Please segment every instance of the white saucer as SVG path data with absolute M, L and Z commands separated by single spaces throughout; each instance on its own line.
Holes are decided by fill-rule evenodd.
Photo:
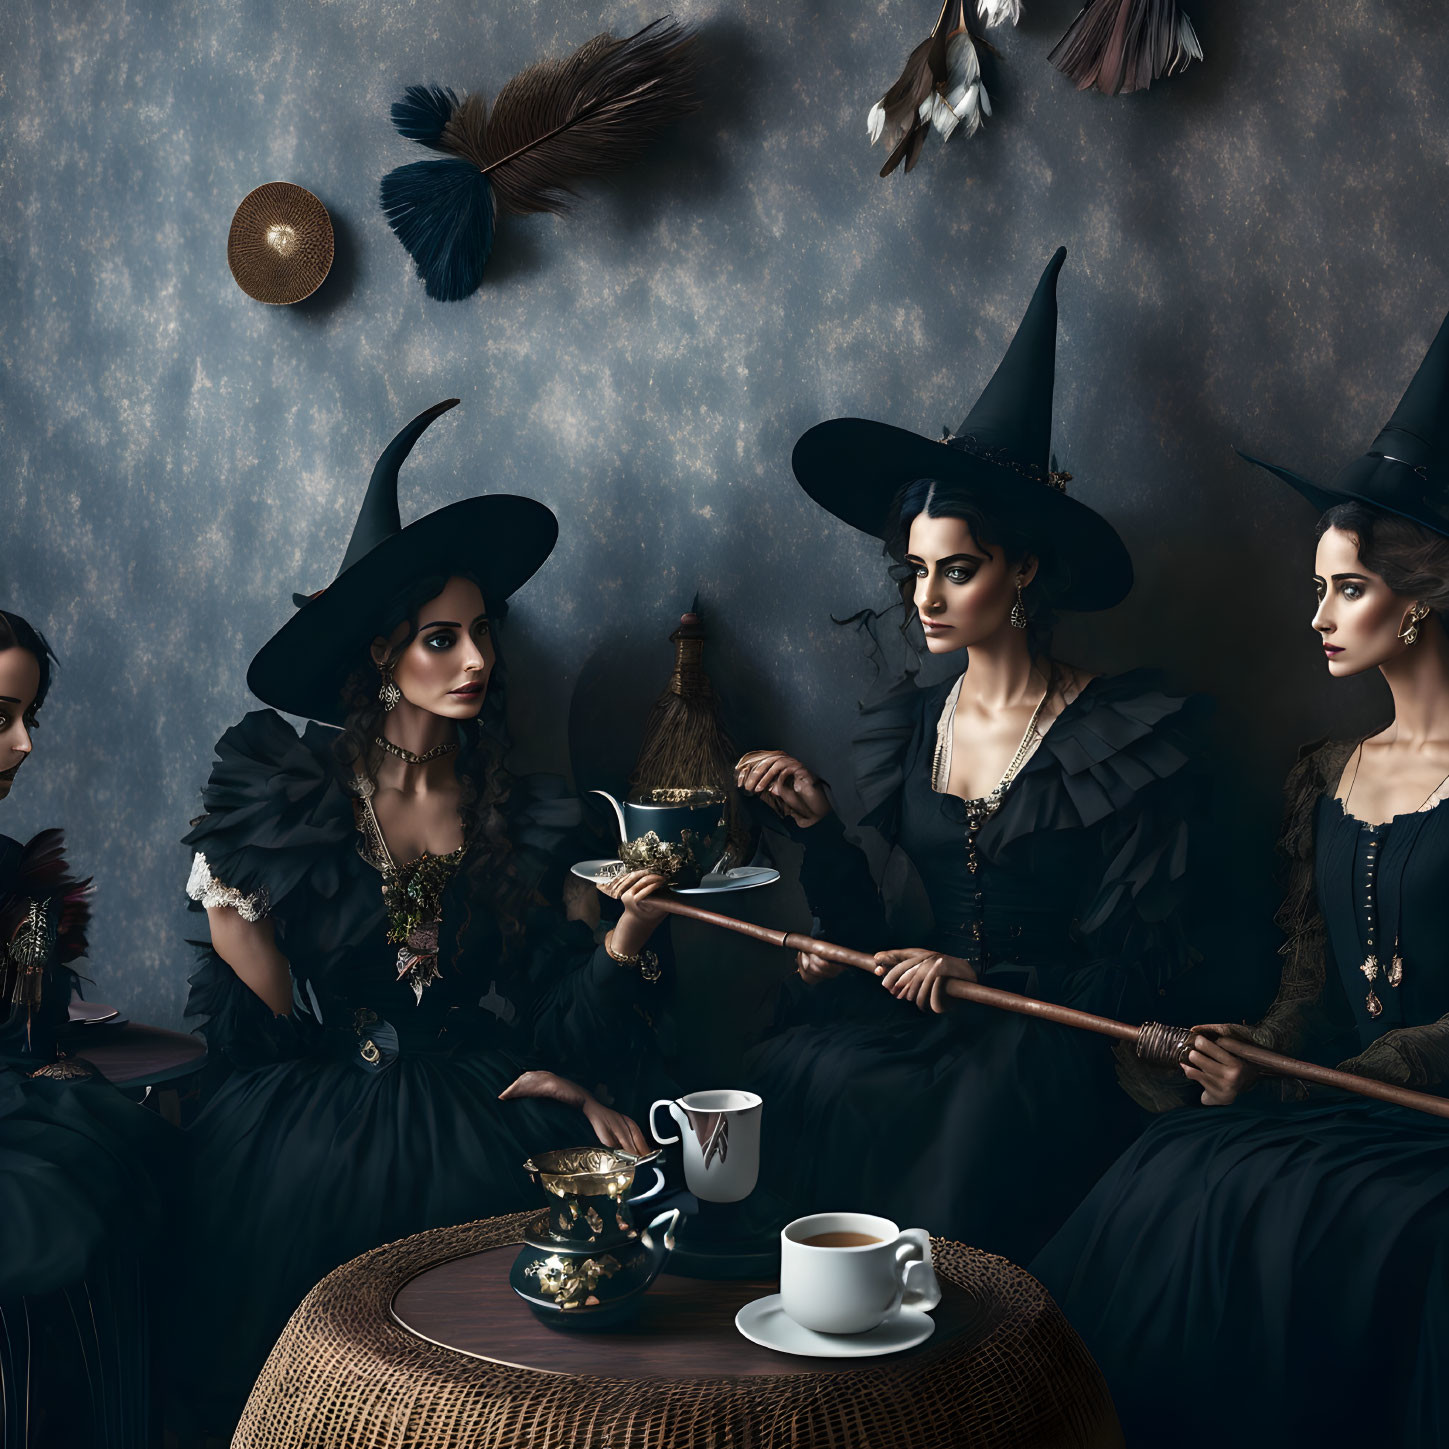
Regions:
M 917 1309 L 902 1308 L 869 1332 L 852 1335 L 824 1334 L 802 1327 L 784 1312 L 779 1293 L 747 1303 L 736 1315 L 735 1324 L 739 1332 L 750 1341 L 775 1351 L 800 1356 L 835 1358 L 869 1357 L 895 1353 L 920 1345 L 932 1336 L 936 1324 L 929 1314 Z
M 711 873 L 704 876 L 699 886 L 684 888 L 670 887 L 674 894 L 681 895 L 713 894 L 755 888 L 773 883 L 781 878 L 779 871 L 773 868 L 745 866 L 718 873 Z M 571 873 L 597 886 L 606 882 L 621 864 L 616 858 L 580 861 L 571 867 Z

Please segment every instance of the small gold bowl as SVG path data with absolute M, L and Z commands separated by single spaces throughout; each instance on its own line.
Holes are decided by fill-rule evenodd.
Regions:
M 243 199 L 232 218 L 227 247 L 228 265 L 237 284 L 251 298 L 270 305 L 290 305 L 311 296 L 326 278 L 334 260 L 334 236 L 331 220 L 323 203 L 306 189 L 288 182 L 273 182 L 257 187 Z
M 605 1196 L 618 1199 L 628 1193 L 638 1167 L 655 1159 L 659 1153 L 653 1152 L 640 1156 L 597 1148 L 575 1148 L 536 1153 L 523 1166 L 525 1171 L 535 1178 L 547 1193 L 560 1197 L 575 1195 L 582 1197 Z

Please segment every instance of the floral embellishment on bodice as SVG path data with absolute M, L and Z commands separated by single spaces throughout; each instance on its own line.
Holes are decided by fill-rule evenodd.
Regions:
M 360 856 L 380 873 L 387 920 L 387 940 L 398 947 L 397 980 L 407 982 L 420 1004 L 424 990 L 439 977 L 438 956 L 443 897 L 466 852 L 466 845 L 444 855 L 422 854 L 409 862 L 395 863 L 385 841 L 373 807 L 371 782 L 360 776 L 352 783 L 355 820 L 359 834 L 357 849 Z

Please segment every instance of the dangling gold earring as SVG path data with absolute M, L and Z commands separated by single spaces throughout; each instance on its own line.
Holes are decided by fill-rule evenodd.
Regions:
M 384 712 L 391 712 L 402 699 L 402 692 L 394 682 L 390 671 L 383 669 L 380 671 L 382 682 L 378 692 L 378 697 L 383 706 Z
M 1406 625 L 1398 634 L 1398 638 L 1408 646 L 1412 646 L 1417 640 L 1420 634 L 1419 622 L 1427 616 L 1430 611 L 1427 605 L 1422 602 L 1417 602 L 1409 612 Z
M 1019 580 L 1017 591 L 1017 597 L 1010 614 L 1010 623 L 1012 627 L 1021 630 L 1027 629 L 1028 623 L 1028 616 L 1023 597 L 1023 585 Z

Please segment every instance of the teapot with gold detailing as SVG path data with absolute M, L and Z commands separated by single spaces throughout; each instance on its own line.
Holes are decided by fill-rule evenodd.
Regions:
M 664 876 L 676 887 L 697 887 L 705 875 L 728 866 L 729 833 L 727 797 L 722 790 L 705 787 L 647 790 L 621 802 L 608 792 L 595 789 L 588 793 L 603 797 L 614 809 L 620 834 L 618 856 L 628 869 L 648 869 Z

